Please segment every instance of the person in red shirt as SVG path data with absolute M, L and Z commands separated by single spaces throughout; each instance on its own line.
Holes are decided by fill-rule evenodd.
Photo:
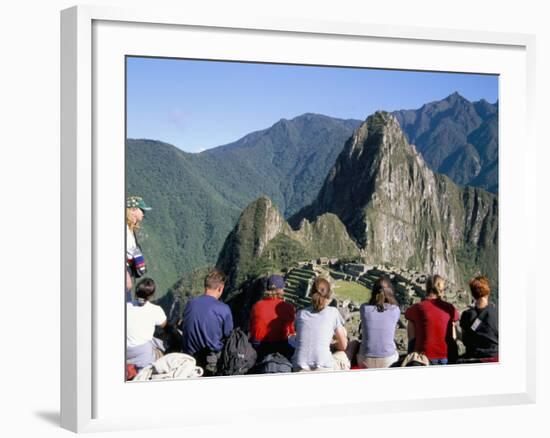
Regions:
M 271 275 L 268 279 L 265 293 L 263 299 L 259 301 L 252 307 L 250 317 L 250 336 L 252 344 L 256 347 L 259 359 L 271 353 L 278 352 L 289 358 L 292 356 L 293 350 L 288 341 L 288 337 L 295 334 L 295 330 L 294 323 L 296 311 L 293 305 L 284 301 L 284 291 L 285 283 L 283 277 L 276 275 Z
M 408 321 L 407 329 L 409 341 L 414 341 L 413 351 L 425 354 L 433 365 L 442 365 L 449 363 L 449 345 L 453 345 L 456 337 L 455 324 L 459 319 L 458 311 L 452 304 L 442 300 L 445 287 L 445 280 L 437 274 L 427 279 L 426 288 L 426 298 L 407 309 L 405 316 Z

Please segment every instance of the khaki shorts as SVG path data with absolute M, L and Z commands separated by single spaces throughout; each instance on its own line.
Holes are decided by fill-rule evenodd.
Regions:
M 387 368 L 391 366 L 391 365 L 399 360 L 399 356 L 396 351 L 392 356 L 381 358 L 370 357 L 366 357 L 359 353 L 357 355 L 357 361 L 359 368 Z
M 338 351 L 332 354 L 333 362 L 333 367 L 331 368 L 322 367 L 314 368 L 294 368 L 293 370 L 294 372 L 313 371 L 334 371 L 349 370 L 351 366 L 349 359 L 344 351 Z

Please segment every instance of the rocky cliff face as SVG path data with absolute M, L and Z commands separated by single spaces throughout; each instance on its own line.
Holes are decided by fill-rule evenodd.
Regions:
M 400 110 L 392 113 L 398 120 L 409 142 L 416 145 L 418 151 L 422 154 L 430 168 L 437 172 L 448 176 L 459 185 L 471 185 L 483 188 L 494 193 L 498 193 L 498 104 L 491 104 L 484 100 L 471 102 L 457 93 L 453 94 L 442 100 L 425 104 L 421 108 L 414 110 Z
M 331 213 L 327 213 L 318 216 L 312 223 L 305 219 L 301 222 L 299 229 L 296 231 L 290 230 L 289 236 L 303 245 L 307 249 L 309 258 L 330 257 L 347 257 L 360 256 L 360 252 L 354 241 L 349 235 L 345 226 L 337 216 Z
M 295 227 L 305 218 L 311 221 L 323 214 L 333 213 L 341 220 L 360 249 L 366 263 L 390 263 L 396 266 L 410 267 L 425 272 L 439 273 L 455 283 L 463 283 L 467 268 L 495 266 L 492 271 L 496 274 L 498 239 L 497 231 L 498 217 L 498 201 L 496 196 L 482 190 L 468 187 L 462 190 L 448 178 L 431 171 L 415 148 L 408 143 L 396 118 L 387 113 L 379 112 L 369 117 L 348 141 L 326 179 L 316 200 L 289 220 Z M 491 275 L 494 283 L 496 275 Z
M 226 240 L 218 258 L 217 265 L 221 267 L 229 277 L 231 284 L 237 284 L 244 279 L 245 274 L 251 271 L 254 261 L 259 258 L 270 241 L 285 229 L 289 232 L 290 228 L 270 199 L 262 196 L 244 209 L 238 221 Z

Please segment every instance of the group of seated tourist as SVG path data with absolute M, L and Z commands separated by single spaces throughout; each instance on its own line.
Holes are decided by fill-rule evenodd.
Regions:
M 401 313 L 390 278 L 383 276 L 374 283 L 370 299 L 360 306 L 360 343 L 349 342 L 342 315 L 334 304 L 333 289 L 328 279 L 319 276 L 314 280 L 309 295 L 312 304 L 296 312 L 294 305 L 284 300 L 285 281 L 281 276 L 271 275 L 266 281 L 264 297 L 252 306 L 249 317 L 248 333 L 250 342 L 257 353 L 258 361 L 276 352 L 288 359 L 293 371 L 346 370 L 352 368 L 385 368 L 401 364 L 416 365 L 444 365 L 449 363 L 498 361 L 498 315 L 496 306 L 489 302 L 490 288 L 488 279 L 480 275 L 468 282 L 474 303 L 460 315 L 454 305 L 444 300 L 445 280 L 436 274 L 427 279 L 424 299 L 406 309 L 404 316 L 407 321 L 408 357 L 400 358 L 396 347 L 395 336 Z M 207 375 L 216 375 L 216 370 L 224 344 L 234 329 L 233 317 L 230 307 L 220 300 L 227 280 L 224 273 L 213 268 L 204 279 L 204 293 L 187 302 L 178 328 L 181 338 L 178 351 L 194 357 L 198 366 L 202 367 Z M 146 278 L 136 282 L 135 299 L 127 303 L 127 362 L 139 370 L 155 361 L 162 353 L 162 346 L 154 336 L 155 327 L 164 327 L 167 319 L 163 309 L 150 301 L 156 291 L 153 279 Z M 459 358 L 456 341 L 459 336 L 467 350 Z

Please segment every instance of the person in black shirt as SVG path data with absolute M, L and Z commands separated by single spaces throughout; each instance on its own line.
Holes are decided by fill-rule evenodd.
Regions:
M 462 340 L 466 348 L 466 352 L 463 357 L 467 362 L 477 358 L 481 362 L 489 362 L 498 361 L 498 309 L 494 304 L 489 303 L 490 287 L 488 279 L 482 275 L 474 278 L 468 283 L 475 303 L 463 312 L 460 319 L 460 326 L 462 330 Z

